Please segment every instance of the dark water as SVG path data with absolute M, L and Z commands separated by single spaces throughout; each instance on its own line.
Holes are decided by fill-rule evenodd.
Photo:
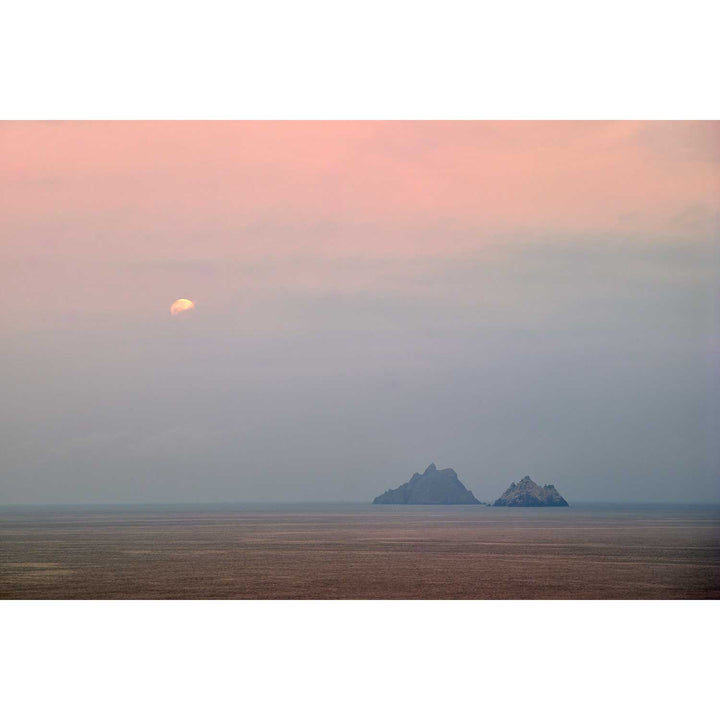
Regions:
M 0 509 L 0 598 L 80 598 L 276 598 L 519 599 L 528 598 L 623 599 L 720 598 L 720 506 L 589 505 L 566 508 L 513 509 L 466 506 L 455 507 L 344 505 L 220 505 Z

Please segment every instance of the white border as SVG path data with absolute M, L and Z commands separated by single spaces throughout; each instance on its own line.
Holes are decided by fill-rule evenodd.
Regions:
M 720 640 L 719 604 L 711 602 L 609 602 L 556 601 L 476 602 L 471 601 L 205 602 L 4 602 L 0 607 L 3 620 L 3 650 L 0 661 L 4 688 L 3 706 L 12 718 L 220 718 L 457 718 L 461 717 L 583 719 L 705 717 L 716 705 L 714 654 Z
M 716 70 L 720 63 L 715 4 L 702 0 L 687 0 L 683 3 L 615 0 L 592 4 L 566 0 L 484 2 L 371 0 L 359 3 L 324 0 L 246 2 L 129 0 L 114 4 L 85 0 L 26 0 L 3 5 L 0 27 L 0 65 L 3 69 L 0 117 L 7 119 L 386 119 L 409 118 L 452 119 L 712 119 L 720 117 Z

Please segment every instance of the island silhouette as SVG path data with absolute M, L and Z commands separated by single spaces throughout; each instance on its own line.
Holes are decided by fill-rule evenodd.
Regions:
M 422 474 L 414 473 L 410 480 L 397 488 L 388 490 L 374 499 L 372 504 L 429 504 L 436 505 L 483 504 L 464 486 L 453 469 L 449 468 L 438 470 L 435 464 L 431 463 Z
M 466 488 L 452 468 L 438 470 L 435 464 L 431 463 L 422 474 L 415 472 L 409 481 L 374 498 L 373 504 L 463 505 L 489 505 L 480 501 Z M 499 507 L 567 507 L 568 503 L 552 485 L 539 486 L 527 476 L 517 483 L 513 482 L 505 492 L 493 505 Z

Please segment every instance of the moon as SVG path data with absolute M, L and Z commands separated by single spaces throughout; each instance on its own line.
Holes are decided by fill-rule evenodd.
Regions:
M 195 308 L 195 303 L 191 300 L 185 298 L 181 298 L 174 301 L 170 307 L 170 311 L 172 315 L 176 315 L 193 309 Z

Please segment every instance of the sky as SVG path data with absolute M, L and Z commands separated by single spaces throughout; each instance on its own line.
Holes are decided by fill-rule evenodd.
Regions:
M 720 502 L 720 201 L 720 122 L 70 122 L 0 122 L 0 333 L 2 380 L 0 403 L 0 504 L 267 501 L 365 502 L 431 464 L 452 468 L 480 500 L 492 501 L 523 475 L 556 486 L 568 501 Z M 196 308 L 171 315 L 170 306 L 179 298 L 192 299 Z

